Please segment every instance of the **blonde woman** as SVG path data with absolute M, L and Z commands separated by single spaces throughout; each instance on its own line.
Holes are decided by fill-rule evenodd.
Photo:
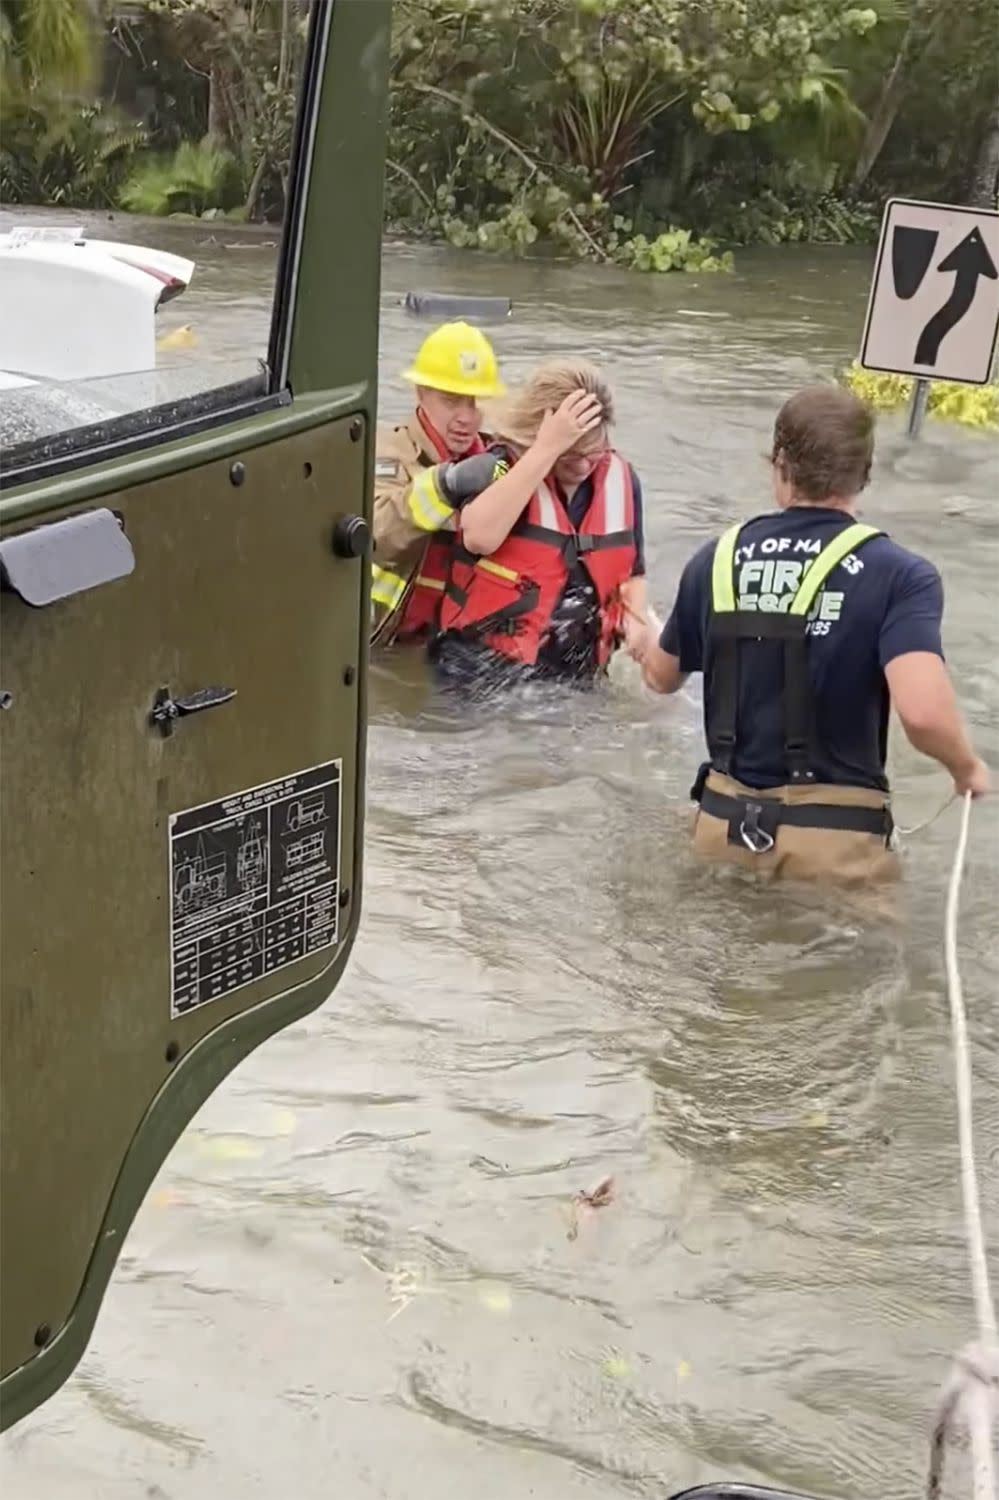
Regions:
M 491 416 L 490 427 L 496 438 L 489 452 L 434 470 L 438 496 L 457 512 L 457 537 L 430 655 L 440 680 L 467 691 L 538 679 L 588 683 L 599 677 L 618 645 L 644 636 L 647 626 L 641 488 L 635 471 L 609 444 L 614 419 L 613 394 L 603 376 L 587 363 L 573 361 L 547 364 Z

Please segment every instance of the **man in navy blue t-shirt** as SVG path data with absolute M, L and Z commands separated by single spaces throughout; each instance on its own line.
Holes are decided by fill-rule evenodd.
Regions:
M 912 744 L 947 767 L 959 794 L 988 791 L 989 774 L 969 743 L 942 655 L 943 589 L 936 567 L 855 518 L 859 496 L 868 481 L 873 453 L 873 416 L 853 395 L 836 387 L 816 386 L 789 399 L 776 420 L 772 456 L 776 511 L 756 518 L 700 549 L 685 567 L 672 613 L 657 642 L 652 631 L 636 651 L 646 682 L 659 692 L 673 693 L 691 671 L 704 673 L 705 729 L 709 755 L 692 792 L 699 805 L 694 842 L 699 851 L 769 873 L 865 880 L 896 874 L 885 768 L 889 707 L 892 702 Z

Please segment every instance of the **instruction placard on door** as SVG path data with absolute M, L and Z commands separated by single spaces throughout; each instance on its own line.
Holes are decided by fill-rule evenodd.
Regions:
M 338 760 L 171 816 L 169 826 L 171 901 L 171 1016 L 180 1016 L 338 941 L 342 761 Z
M 863 368 L 924 378 L 984 385 L 991 375 L 999 330 L 999 211 L 894 199 L 886 205 L 870 294 L 860 357 Z

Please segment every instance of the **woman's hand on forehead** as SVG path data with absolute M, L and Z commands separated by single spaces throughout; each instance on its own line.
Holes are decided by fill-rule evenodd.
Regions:
M 542 421 L 535 441 L 552 448 L 557 456 L 563 456 L 591 437 L 593 433 L 604 430 L 601 404 L 594 395 L 584 389 L 575 389 L 562 401 L 557 411 L 548 410 Z
M 587 434 L 580 442 L 570 450 L 570 455 L 585 458 L 600 456 L 609 449 L 609 439 L 606 428 L 601 427 L 598 431 Z

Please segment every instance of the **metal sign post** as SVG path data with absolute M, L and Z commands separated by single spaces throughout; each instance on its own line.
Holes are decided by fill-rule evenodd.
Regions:
M 911 376 L 917 380 L 907 426 L 909 437 L 918 437 L 927 406 L 931 379 L 979 385 L 986 384 L 991 377 L 999 332 L 999 211 L 894 199 L 886 204 L 867 309 L 859 363 L 865 369 Z
M 930 388 L 930 381 L 923 379 L 918 379 L 915 385 L 909 411 L 907 430 L 908 437 L 914 439 L 919 437 L 927 408 Z

